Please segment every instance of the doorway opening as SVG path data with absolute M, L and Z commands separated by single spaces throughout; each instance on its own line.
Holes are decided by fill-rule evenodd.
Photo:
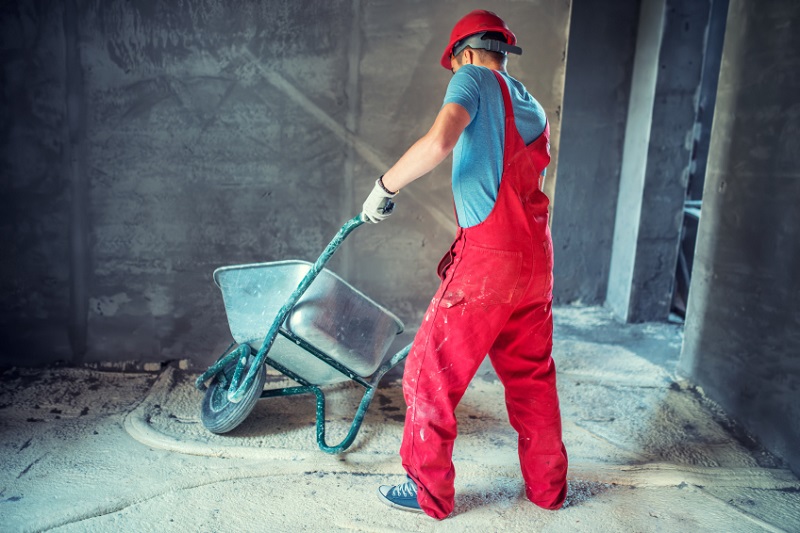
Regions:
M 689 175 L 683 211 L 683 220 L 672 297 L 671 314 L 681 320 L 685 319 L 696 245 L 701 216 L 703 191 L 710 145 L 714 112 L 729 0 L 711 0 L 709 21 L 707 31 L 694 132 L 694 142 L 690 160 Z

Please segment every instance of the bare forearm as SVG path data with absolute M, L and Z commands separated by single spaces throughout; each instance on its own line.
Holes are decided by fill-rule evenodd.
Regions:
M 383 183 L 390 191 L 398 191 L 410 183 L 434 169 L 448 156 L 452 148 L 443 145 L 429 135 L 426 135 L 413 144 L 399 160 L 384 174 Z

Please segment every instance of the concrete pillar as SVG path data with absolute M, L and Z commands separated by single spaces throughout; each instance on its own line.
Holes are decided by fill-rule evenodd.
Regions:
M 555 253 L 554 280 L 554 298 L 557 303 L 579 302 L 595 305 L 605 301 L 614 228 L 615 207 L 618 195 L 626 116 L 630 91 L 639 7 L 639 0 L 620 0 L 612 3 L 596 0 L 576 0 L 572 6 L 565 86 L 559 166 L 560 179 L 556 191 L 552 229 Z
M 607 298 L 607 304 L 616 315 L 628 322 L 666 320 L 669 314 L 685 196 L 696 116 L 696 95 L 701 79 L 702 58 L 710 5 L 708 1 L 678 0 L 643 0 L 642 4 L 624 149 Z
M 73 363 L 81 363 L 87 347 L 88 317 L 89 249 L 89 184 L 87 174 L 87 159 L 86 134 L 87 120 L 86 103 L 84 97 L 83 72 L 80 56 L 78 29 L 78 8 L 75 0 L 68 0 L 64 5 L 65 81 L 65 103 L 64 107 L 66 111 L 64 153 L 64 173 L 70 181 L 70 305 L 69 336 Z
M 795 25 L 800 18 L 800 3 L 793 0 L 776 0 L 766 3 L 753 0 L 731 0 L 729 9 L 692 285 L 689 297 L 684 345 L 678 370 L 687 375 L 768 448 L 787 459 L 795 473 L 800 473 L 800 288 L 800 156 L 797 135 L 800 130 L 800 69 L 800 36 Z

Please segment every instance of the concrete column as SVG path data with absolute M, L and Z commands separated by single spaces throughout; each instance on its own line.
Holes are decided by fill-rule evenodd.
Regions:
M 794 472 L 800 474 L 800 326 L 800 172 L 797 134 L 800 130 L 800 69 L 800 37 L 795 24 L 800 18 L 800 3 L 793 0 L 776 0 L 766 3 L 753 0 L 731 0 L 729 9 L 696 254 L 693 279 L 689 297 L 684 345 L 679 368 L 771 450 L 787 459 Z
M 65 77 L 66 141 L 64 145 L 64 172 L 70 182 L 70 306 L 69 335 L 73 363 L 81 363 L 87 348 L 88 315 L 89 299 L 88 291 L 89 261 L 89 186 L 87 173 L 86 128 L 86 111 L 82 70 L 78 41 L 78 8 L 75 0 L 68 0 L 64 5 Z
M 559 168 L 560 179 L 557 187 L 552 226 L 555 255 L 554 280 L 554 298 L 557 303 L 581 302 L 585 304 L 601 304 L 605 301 L 614 228 L 615 207 L 618 195 L 626 116 L 629 98 L 640 0 L 620 0 L 612 3 L 595 0 L 576 0 L 572 6 L 564 99 L 563 123 L 560 143 Z
M 362 5 L 361 0 L 352 0 L 350 7 L 351 13 L 351 25 L 347 53 L 347 78 L 344 90 L 347 101 L 347 109 L 344 126 L 349 134 L 357 136 L 360 113 L 360 67 L 362 51 Z M 348 144 L 346 148 L 341 186 L 339 192 L 340 220 L 345 221 L 357 214 L 361 206 L 357 204 L 355 196 L 355 176 L 360 170 L 358 166 L 358 152 L 352 144 Z M 336 271 L 346 279 L 351 279 L 353 272 L 350 247 L 344 246 L 338 252 L 338 267 Z M 333 263 L 329 266 L 333 267 L 337 263 Z
M 642 5 L 624 150 L 608 287 L 607 304 L 618 317 L 630 322 L 665 320 L 669 313 L 685 195 L 696 119 L 696 94 L 700 83 L 703 50 L 710 5 L 708 1 L 674 0 L 643 0 Z

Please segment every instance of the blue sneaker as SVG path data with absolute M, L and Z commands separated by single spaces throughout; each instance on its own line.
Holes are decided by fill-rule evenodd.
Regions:
M 382 502 L 392 507 L 413 512 L 423 512 L 417 500 L 417 487 L 414 481 L 409 478 L 407 482 L 393 486 L 383 485 L 378 488 L 378 495 Z

